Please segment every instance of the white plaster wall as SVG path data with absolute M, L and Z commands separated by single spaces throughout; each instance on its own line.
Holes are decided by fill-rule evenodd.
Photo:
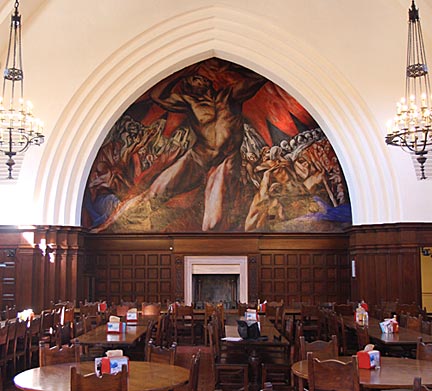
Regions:
M 32 147 L 26 154 L 18 182 L 0 185 L 0 202 L 9 206 L 0 217 L 0 224 L 46 224 L 79 225 L 84 187 L 93 160 L 108 130 L 123 111 L 147 89 L 176 70 L 208 57 L 217 56 L 251 68 L 277 83 L 298 99 L 311 113 L 325 132 L 336 150 L 348 182 L 353 211 L 353 224 L 362 224 L 407 221 L 432 221 L 432 210 L 421 206 L 427 203 L 432 187 L 432 181 L 417 181 L 410 158 L 406 153 L 385 146 L 385 122 L 393 116 L 396 102 L 403 93 L 408 0 L 269 0 L 265 2 L 254 0 L 161 0 L 157 1 L 129 0 L 37 0 L 26 19 L 23 6 L 24 63 L 26 96 L 33 101 L 36 114 L 46 122 L 46 143 L 41 147 Z M 432 23 L 424 17 L 423 26 L 427 49 L 431 47 Z M 432 10 L 425 0 L 417 0 L 421 17 Z M 0 18 L 4 16 L 4 0 L 0 0 Z M 0 34 L 6 20 L 0 21 Z M 0 49 L 6 45 L 2 36 Z

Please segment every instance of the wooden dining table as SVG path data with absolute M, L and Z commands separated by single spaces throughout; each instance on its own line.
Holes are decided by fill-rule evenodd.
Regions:
M 416 348 L 417 342 L 420 336 L 425 343 L 432 343 L 432 335 L 421 333 L 421 332 L 403 327 L 399 327 L 399 332 L 395 333 L 383 333 L 380 326 L 380 320 L 370 317 L 368 323 L 368 331 L 371 342 L 377 346 L 379 350 L 385 351 L 396 347 L 402 348 L 407 353 L 409 353 Z M 350 329 L 355 329 L 356 324 L 352 316 L 343 316 L 345 326 Z
M 422 377 L 422 384 L 428 385 L 432 385 L 432 362 L 407 358 L 391 357 L 381 357 L 380 367 L 376 369 L 359 369 L 359 377 L 360 383 L 364 388 L 379 389 L 392 389 L 397 388 L 412 389 L 414 377 Z M 293 364 L 291 368 L 293 374 L 300 379 L 308 380 L 308 363 L 306 359 Z M 350 362 L 351 356 L 342 356 L 337 359 L 344 362 Z
M 189 377 L 189 370 L 180 366 L 140 361 L 129 361 L 128 391 L 168 390 L 175 389 L 188 383 Z M 21 390 L 36 391 L 49 391 L 70 390 L 70 368 L 73 366 L 77 367 L 78 372 L 84 374 L 94 373 L 94 361 L 85 362 L 53 365 L 29 369 L 15 376 L 14 381 L 15 387 Z
M 117 333 L 108 333 L 106 324 L 99 326 L 76 338 L 74 341 L 78 341 L 82 345 L 97 345 L 107 347 L 131 346 L 137 342 L 147 331 L 147 325 L 126 325 L 126 328 L 125 332 Z

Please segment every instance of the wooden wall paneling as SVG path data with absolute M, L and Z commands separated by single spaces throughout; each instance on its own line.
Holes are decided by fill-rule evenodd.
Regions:
M 432 242 L 432 224 L 417 224 L 403 224 L 353 227 L 350 231 L 350 246 L 351 256 L 355 258 L 359 273 L 352 285 L 355 299 L 366 298 L 372 304 L 378 304 L 382 301 L 392 301 L 397 299 L 401 302 L 408 303 L 414 302 L 421 304 L 420 253 L 420 247 L 426 246 Z
M 260 279 L 258 273 L 259 264 L 262 262 L 260 255 L 256 254 L 248 254 L 248 302 L 251 303 L 256 304 L 261 295 Z
M 421 303 L 421 288 L 420 265 L 420 256 L 418 248 L 413 248 L 409 249 L 403 249 L 399 254 L 397 258 L 397 267 L 399 271 L 396 275 L 397 277 L 394 282 L 394 287 L 397 288 L 399 301 L 405 303 Z
M 135 301 L 137 293 L 134 289 L 133 279 L 134 269 L 134 258 L 132 254 L 122 254 L 120 260 L 121 258 L 121 263 L 119 272 L 120 284 L 120 290 L 123 301 Z
M 173 282 L 174 278 L 173 267 L 173 259 L 174 257 L 170 254 L 161 254 L 160 261 L 161 270 L 160 271 L 160 279 L 159 296 L 157 301 L 163 303 L 171 303 L 174 296 L 174 286 Z
M 110 304 L 114 301 L 110 293 L 112 293 L 109 282 L 109 277 L 107 254 L 96 254 L 93 256 L 88 256 L 86 263 L 86 270 L 89 276 L 94 272 L 95 278 L 95 294 L 93 299 L 92 297 L 92 301 L 97 300 L 104 300 Z M 96 266 L 94 268 L 90 265 L 94 264 Z
M 146 258 L 145 254 L 136 254 L 134 258 L 134 290 L 136 293 L 136 300 L 139 302 L 146 302 L 146 275 L 147 277 L 146 268 Z
M 184 301 L 184 256 L 182 255 L 175 255 L 174 258 L 175 267 L 174 278 L 173 285 L 174 283 L 174 300 Z
M 287 299 L 286 294 L 286 281 L 285 277 L 286 273 L 286 254 L 274 254 L 273 287 L 273 297 L 278 301 L 282 299 L 285 303 Z
M 344 298 L 347 298 L 351 300 L 352 295 L 351 290 L 351 263 L 348 252 L 344 252 L 337 255 L 337 277 L 338 285 L 337 283 L 339 301 Z
M 22 248 L 17 251 L 15 266 L 15 276 L 14 281 L 16 293 L 15 302 L 19 310 L 33 308 L 32 285 L 35 283 L 33 279 L 33 262 L 34 248 Z
M 3 279 L 2 280 L 2 309 L 8 306 L 13 306 L 16 302 L 16 252 L 11 252 L 5 249 L 1 252 L 2 254 L 2 264 L 5 264 L 2 268 Z
M 324 302 L 343 302 L 350 298 L 350 286 L 349 275 L 347 271 L 348 265 L 347 260 L 343 265 L 341 260 L 347 258 L 347 252 L 333 252 L 289 254 L 262 254 L 260 268 L 260 299 L 277 300 L 283 299 L 287 305 L 297 302 L 319 303 Z M 340 273 L 342 265 L 346 272 Z
M 300 287 L 301 283 L 300 278 L 299 259 L 298 254 L 287 254 L 287 268 L 286 272 L 287 284 L 286 301 L 287 305 L 300 301 Z
M 312 277 L 311 260 L 311 254 L 301 253 L 299 256 L 299 272 L 300 294 L 300 302 L 312 303 L 314 302 L 313 295 Z
M 174 296 L 173 283 L 173 267 L 171 261 L 171 254 L 140 253 L 136 254 L 128 252 L 123 253 L 109 254 L 96 256 L 97 262 L 97 266 L 95 271 L 96 283 L 96 295 L 98 299 L 104 299 L 115 304 L 122 302 L 120 301 L 155 302 L 167 303 L 172 301 Z M 183 290 L 179 293 L 183 295 Z
M 262 254 L 260 263 L 259 272 L 259 288 L 258 297 L 262 303 L 265 300 L 271 301 L 274 300 L 273 295 L 274 297 L 273 277 L 274 279 L 273 268 L 273 258 L 272 254 Z
M 311 267 L 312 286 L 313 302 L 316 303 L 328 302 L 328 296 L 330 285 L 327 280 L 327 269 L 325 261 L 324 254 L 316 254 L 316 253 L 311 256 L 312 269 Z
M 120 304 L 123 299 L 121 288 L 121 254 L 108 254 L 108 262 L 107 266 L 108 274 L 108 282 L 109 280 L 108 288 L 108 292 L 104 292 L 111 296 L 111 300 L 110 301 L 116 304 Z

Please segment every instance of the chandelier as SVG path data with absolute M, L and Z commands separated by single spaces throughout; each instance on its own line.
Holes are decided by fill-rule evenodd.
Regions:
M 418 9 L 413 0 L 409 12 L 408 37 L 407 54 L 405 95 L 397 105 L 397 110 L 395 118 L 387 124 L 387 130 L 386 143 L 389 145 L 397 146 L 410 153 L 415 155 L 420 167 L 421 174 L 419 179 L 426 179 L 425 172 L 425 164 L 428 152 L 432 149 L 432 133 L 431 100 L 429 76 L 423 39 Z
M 19 1 L 15 1 L 14 7 L 15 9 L 11 17 L 11 22 L 7 55 L 4 73 L 2 95 L 0 98 L 0 151 L 9 157 L 6 163 L 8 167 L 8 179 L 13 179 L 12 174 L 13 167 L 15 163 L 14 158 L 16 155 L 24 152 L 32 145 L 39 145 L 44 142 L 43 125 L 41 121 L 33 115 L 31 102 L 24 102 L 23 95 L 23 75 L 21 41 L 21 16 L 18 9 L 19 5 Z

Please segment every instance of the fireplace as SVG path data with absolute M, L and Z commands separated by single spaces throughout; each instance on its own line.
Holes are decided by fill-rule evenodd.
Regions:
M 195 290 L 195 295 L 201 293 L 201 297 L 194 297 L 203 301 L 208 299 L 211 290 L 218 296 L 211 298 L 212 301 L 240 301 L 244 303 L 248 302 L 247 277 L 247 256 L 185 256 L 185 287 L 185 303 L 189 305 L 193 302 Z M 214 290 L 209 287 L 209 284 L 223 284 L 227 290 L 226 295 L 222 296 L 219 289 Z
M 203 309 L 205 302 L 214 303 L 223 303 L 226 309 L 236 309 L 237 307 L 239 286 L 239 274 L 192 274 L 192 302 L 196 309 Z

